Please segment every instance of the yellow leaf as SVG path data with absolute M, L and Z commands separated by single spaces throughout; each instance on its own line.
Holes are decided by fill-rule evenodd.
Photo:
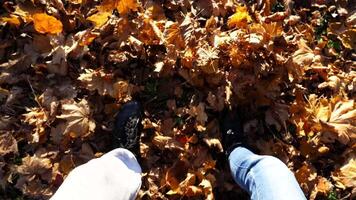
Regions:
M 228 21 L 228 26 L 231 28 L 235 27 L 242 28 L 246 27 L 248 23 L 252 21 L 252 20 L 247 10 L 247 7 L 243 6 L 238 6 L 236 9 L 236 13 L 231 16 L 230 17 Z
M 82 2 L 82 0 L 69 0 L 71 3 L 76 4 L 81 4 Z
M 57 20 L 55 17 L 48 15 L 45 13 L 38 13 L 33 15 L 33 19 L 35 30 L 40 33 L 45 33 L 56 34 L 62 32 L 63 28 L 61 21 Z
M 102 26 L 108 21 L 109 17 L 111 14 L 111 12 L 99 12 L 87 18 L 87 20 L 88 20 L 94 23 L 94 24 L 96 28 L 100 28 Z
M 18 19 L 20 18 L 14 15 L 10 15 L 10 17 L 4 17 L 0 18 L 0 22 L 4 22 L 8 23 L 12 25 L 15 25 L 17 28 L 21 23 L 22 22 Z
M 98 6 L 98 10 L 101 12 L 110 12 L 114 10 L 115 9 L 117 9 L 121 15 L 123 15 L 127 14 L 130 10 L 135 11 L 137 11 L 138 5 L 137 0 L 104 0 L 100 6 Z

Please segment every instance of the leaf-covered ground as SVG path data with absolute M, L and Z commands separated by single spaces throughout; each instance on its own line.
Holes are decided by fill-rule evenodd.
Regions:
M 142 102 L 144 109 L 143 131 L 140 142 L 140 162 L 143 169 L 143 183 L 138 199 L 248 199 L 248 195 L 234 184 L 223 156 L 219 124 L 223 111 L 238 107 L 243 111 L 244 129 L 250 144 L 262 154 L 274 155 L 282 160 L 295 174 L 308 199 L 354 199 L 356 194 L 356 107 L 354 102 L 356 87 L 356 10 L 352 0 L 251 0 L 245 1 L 219 0 L 5 0 L 0 3 L 0 199 L 47 199 L 53 194 L 73 168 L 112 149 L 112 136 L 113 118 L 123 103 L 133 99 Z

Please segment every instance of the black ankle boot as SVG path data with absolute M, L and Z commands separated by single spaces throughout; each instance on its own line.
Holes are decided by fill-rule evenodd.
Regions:
M 242 116 L 241 112 L 237 110 L 232 110 L 234 111 L 226 111 L 220 122 L 221 131 L 222 137 L 222 143 L 224 150 L 226 156 L 228 157 L 233 150 L 237 147 L 241 146 L 245 146 L 246 140 L 245 142 L 245 137 L 243 131 L 242 120 Z
M 141 127 L 142 114 L 141 107 L 139 103 L 135 101 L 131 101 L 123 105 L 118 113 L 115 118 L 113 133 L 114 140 L 113 143 L 115 148 L 124 148 L 130 150 L 137 155 L 139 154 L 139 142 Z

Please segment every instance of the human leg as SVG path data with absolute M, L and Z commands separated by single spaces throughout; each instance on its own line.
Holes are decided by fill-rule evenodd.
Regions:
M 103 155 L 102 157 L 94 159 L 72 170 L 55 194 L 50 200 L 75 200 L 79 199 L 94 200 L 100 199 L 111 200 L 134 200 L 141 186 L 141 168 L 134 155 L 128 149 L 117 148 Z
M 302 200 L 306 199 L 295 178 L 292 172 L 288 169 L 286 165 L 278 159 L 272 156 L 261 156 L 255 154 L 243 147 L 238 147 L 233 150 L 229 156 L 229 161 L 231 172 L 237 184 L 250 194 L 252 200 Z
M 75 200 L 79 199 L 94 200 L 98 199 L 113 200 L 130 200 L 135 199 L 138 192 L 141 186 L 141 169 L 134 154 L 135 152 L 137 155 L 139 135 L 139 129 L 141 121 L 141 109 L 138 102 L 133 101 L 123 105 L 120 111 L 114 120 L 113 141 L 115 149 L 105 154 L 99 158 L 93 159 L 86 163 L 72 170 L 60 187 L 51 199 L 52 200 Z

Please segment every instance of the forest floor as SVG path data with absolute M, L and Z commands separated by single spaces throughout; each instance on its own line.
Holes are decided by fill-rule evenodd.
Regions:
M 49 0 L 3 0 L 0 6 L 0 199 L 48 199 L 58 188 L 73 168 L 112 149 L 112 137 L 113 119 L 123 103 L 133 100 L 141 102 L 144 110 L 143 129 L 140 139 L 140 161 L 143 171 L 142 186 L 137 199 L 248 199 L 248 195 L 234 183 L 224 158 L 219 123 L 224 113 L 238 108 L 242 111 L 243 127 L 249 145 L 256 149 L 260 154 L 276 156 L 292 170 L 308 199 L 356 199 L 356 107 L 354 102 L 356 87 L 356 10 L 352 0 L 309 0 L 303 1 L 283 0 L 196 0 Z

